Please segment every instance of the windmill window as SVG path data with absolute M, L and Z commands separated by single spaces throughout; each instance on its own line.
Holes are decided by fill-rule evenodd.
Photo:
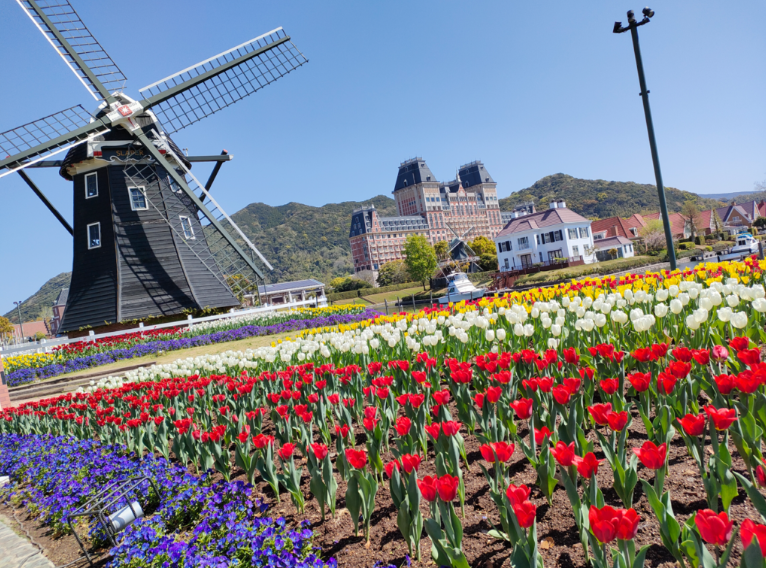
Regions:
M 144 187 L 130 187 L 128 188 L 130 196 L 131 209 L 134 211 L 143 210 L 147 210 L 148 208 L 146 196 L 145 189 Z
M 97 173 L 91 173 L 85 175 L 85 198 L 87 199 L 98 196 L 98 192 Z
M 100 228 L 100 224 L 99 222 L 87 225 L 88 249 L 99 248 L 101 245 Z
M 180 216 L 181 225 L 184 235 L 185 239 L 195 239 L 193 228 L 190 221 L 188 217 Z

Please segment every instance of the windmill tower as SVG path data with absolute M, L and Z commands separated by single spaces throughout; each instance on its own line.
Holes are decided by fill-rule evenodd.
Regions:
M 169 136 L 265 87 L 308 61 L 280 27 L 139 90 L 140 96 L 134 99 L 122 92 L 127 79 L 79 17 L 68 0 L 16 0 L 31 20 L 100 105 L 93 115 L 78 105 L 0 134 L 0 173 L 0 177 L 17 172 L 73 236 L 73 262 L 72 279 L 61 329 L 65 331 L 187 311 L 236 306 L 265 279 L 260 264 L 273 268 L 210 194 L 211 185 L 222 163 L 232 157 L 225 152 L 220 156 L 186 157 Z M 30 167 L 58 167 L 60 175 L 73 183 L 74 215 L 73 227 L 59 214 L 28 176 Z M 210 180 L 203 186 L 191 171 L 192 162 L 216 161 Z M 64 160 L 48 159 L 66 150 Z

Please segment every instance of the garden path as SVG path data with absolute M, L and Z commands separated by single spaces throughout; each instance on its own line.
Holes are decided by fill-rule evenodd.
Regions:
M 0 518 L 0 568 L 53 568 L 54 566 L 52 562 L 40 553 L 41 552 L 26 539 L 16 534 L 11 527 L 6 524 L 5 519 Z

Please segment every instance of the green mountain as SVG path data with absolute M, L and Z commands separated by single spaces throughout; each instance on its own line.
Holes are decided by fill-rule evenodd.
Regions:
M 34 294 L 23 302 L 21 306 L 21 310 L 22 322 L 44 320 L 52 317 L 52 304 L 57 298 L 62 288 L 68 287 L 71 279 L 71 272 L 66 272 L 58 275 L 48 281 Z M 16 308 L 3 315 L 13 323 L 18 323 L 18 313 Z
M 501 210 L 510 211 L 517 205 L 527 201 L 534 201 L 538 209 L 547 208 L 550 201 L 561 199 L 566 201 L 567 207 L 586 217 L 593 219 L 601 219 L 614 216 L 627 217 L 635 213 L 646 213 L 659 211 L 659 203 L 656 186 L 648 184 L 580 179 L 564 174 L 556 174 L 543 178 L 528 188 L 518 191 L 499 201 Z M 702 210 L 722 206 L 721 202 L 699 196 L 693 193 L 666 187 L 666 198 L 670 212 L 678 212 L 686 200 L 695 199 Z
M 266 272 L 268 282 L 286 281 L 307 278 L 315 278 L 326 283 L 335 277 L 353 273 L 353 264 L 348 237 L 352 211 L 363 205 L 374 205 L 381 216 L 397 215 L 394 199 L 381 195 L 363 202 L 346 202 L 315 207 L 294 203 L 274 207 L 261 203 L 253 203 L 231 216 L 235 222 L 274 267 L 274 271 Z

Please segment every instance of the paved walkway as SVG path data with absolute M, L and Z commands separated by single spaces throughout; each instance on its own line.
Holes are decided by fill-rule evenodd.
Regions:
M 25 538 L 19 536 L 5 523 L 5 519 L 0 518 L 0 568 L 54 568 L 53 563 L 41 554 L 40 551 Z

